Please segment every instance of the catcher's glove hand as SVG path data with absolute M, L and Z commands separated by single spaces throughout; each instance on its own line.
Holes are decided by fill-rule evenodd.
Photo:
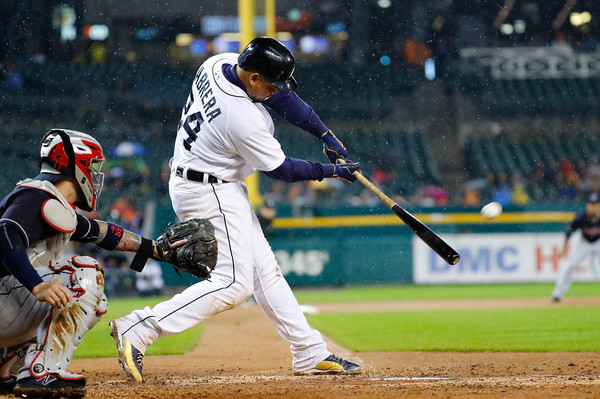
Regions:
M 214 228 L 211 222 L 205 219 L 190 219 L 190 220 L 167 226 L 165 232 L 158 237 L 156 241 L 156 245 L 157 251 L 162 260 L 171 263 L 177 271 L 181 270 L 203 279 L 209 277 L 216 264 L 218 251 L 217 242 L 214 235 Z M 181 240 L 187 240 L 187 242 L 180 244 Z M 181 245 L 173 245 L 177 243 Z

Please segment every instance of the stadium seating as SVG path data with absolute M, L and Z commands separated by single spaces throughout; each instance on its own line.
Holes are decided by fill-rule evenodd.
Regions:
M 93 103 L 107 110 L 135 107 L 145 101 L 150 101 L 156 106 L 167 101 L 179 108 L 187 96 L 195 70 L 168 66 L 152 66 L 132 64 L 117 61 L 104 64 L 82 64 L 52 61 L 42 64 L 24 63 L 20 70 L 26 85 L 19 93 L 5 93 L 0 96 L 0 104 L 3 110 L 15 112 L 31 112 L 41 116 L 55 116 L 61 113 L 74 117 L 82 104 Z M 295 75 L 300 84 L 298 93 L 308 99 L 321 116 L 328 119 L 369 119 L 389 115 L 393 105 L 393 95 L 412 90 L 415 83 L 417 71 L 405 65 L 392 67 L 374 66 L 355 66 L 344 64 L 323 64 L 319 65 L 302 65 L 297 68 Z M 74 102 L 74 97 L 81 101 Z
M 475 75 L 456 75 L 450 80 L 454 92 L 470 96 L 477 100 L 481 105 L 481 110 L 493 114 L 500 114 L 509 112 L 516 115 L 542 114 L 580 114 L 600 110 L 600 79 L 496 79 L 483 77 Z
M 545 172 L 555 167 L 557 163 L 568 156 L 575 163 L 580 160 L 584 160 L 586 165 L 598 158 L 596 154 L 600 144 L 596 138 L 581 134 L 581 138 L 544 138 L 521 140 L 514 140 L 503 137 L 469 137 L 466 141 L 464 149 L 467 169 L 472 178 L 483 177 L 489 172 L 494 174 L 505 173 L 510 177 L 517 173 L 529 181 L 528 189 L 532 198 L 539 201 L 550 200 L 556 195 L 557 186 L 555 181 L 540 181 L 535 178 L 534 173 L 539 164 Z

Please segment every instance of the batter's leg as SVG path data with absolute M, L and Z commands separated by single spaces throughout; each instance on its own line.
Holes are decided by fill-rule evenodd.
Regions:
M 275 259 L 273 252 L 262 231 L 258 219 L 254 215 L 253 220 L 254 254 L 255 269 L 254 280 L 254 296 L 258 304 L 276 328 L 279 334 L 290 343 L 290 348 L 293 358 L 292 364 L 293 372 L 297 374 L 305 374 L 332 372 L 351 373 L 359 372 L 360 368 L 357 364 L 335 357 L 328 351 L 327 346 L 319 332 L 310 327 L 290 287 L 284 277 Z
M 179 333 L 195 326 L 216 314 L 231 309 L 244 302 L 252 294 L 253 286 L 251 219 L 252 211 L 242 186 L 233 183 L 222 185 L 200 198 L 196 190 L 183 192 L 174 198 L 174 208 L 181 221 L 196 217 L 209 219 L 213 224 L 219 249 L 218 260 L 209 280 L 202 281 L 193 285 L 174 297 L 151 308 L 147 307 L 111 322 L 111 334 L 115 340 L 121 363 L 126 373 L 139 382 L 143 381 L 142 368 L 142 360 L 147 347 L 161 337 Z M 207 208 L 206 203 L 211 200 L 215 208 Z M 206 209 L 204 213 L 199 213 L 198 209 Z

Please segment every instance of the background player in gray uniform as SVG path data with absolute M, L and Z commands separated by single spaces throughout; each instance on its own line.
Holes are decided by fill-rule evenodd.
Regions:
M 292 75 L 296 62 L 291 52 L 281 43 L 271 38 L 256 38 L 239 54 L 227 53 L 211 57 L 201 65 L 192 84 L 192 90 L 183 110 L 177 134 L 169 186 L 173 207 L 179 219 L 204 218 L 213 222 L 219 250 L 218 259 L 210 279 L 195 284 L 166 302 L 133 312 L 129 315 L 111 322 L 112 330 L 125 371 L 138 381 L 142 381 L 142 358 L 148 346 L 161 337 L 178 333 L 199 324 L 211 316 L 239 305 L 252 295 L 283 338 L 290 343 L 293 371 L 297 374 L 330 373 L 355 373 L 361 371 L 358 364 L 336 357 L 329 351 L 320 333 L 310 327 L 280 269 L 249 201 L 246 186 L 242 180 L 257 169 L 272 178 L 290 182 L 336 177 L 352 182 L 360 165 L 349 161 L 342 165 L 334 163 L 340 158 L 346 160 L 347 151 L 309 106 L 294 93 L 297 84 Z M 332 163 L 325 164 L 286 157 L 274 135 L 273 119 L 263 105 L 268 106 L 287 120 L 322 140 L 325 151 Z
M 577 214 L 573 221 L 568 226 L 561 257 L 566 257 L 566 261 L 561 266 L 560 274 L 552 293 L 552 301 L 559 302 L 571 286 L 574 271 L 583 259 L 588 256 L 600 256 L 600 195 L 597 193 L 592 193 L 589 197 L 587 202 L 585 211 Z M 568 244 L 570 236 L 577 230 L 581 230 L 581 238 L 577 245 L 568 253 Z
M 149 256 L 157 256 L 154 242 L 130 232 L 115 224 L 88 218 L 75 212 L 75 206 L 88 211 L 95 210 L 103 183 L 103 175 L 100 170 L 104 159 L 102 148 L 95 139 L 84 133 L 63 129 L 53 129 L 44 136 L 40 149 L 39 165 L 41 170 L 37 177 L 19 182 L 16 188 L 0 202 L 0 393 L 14 393 L 19 397 L 80 397 L 85 395 L 85 376 L 66 372 L 77 346 L 88 330 L 94 326 L 107 309 L 102 268 L 94 258 L 76 255 L 70 259 L 59 259 L 67 241 L 93 242 L 103 249 L 137 252 L 131 267 L 139 270 Z

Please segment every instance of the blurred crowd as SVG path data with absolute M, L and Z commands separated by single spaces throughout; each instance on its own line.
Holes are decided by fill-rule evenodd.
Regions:
M 489 172 L 482 176 L 474 177 L 459 185 L 457 189 L 453 190 L 438 184 L 416 184 L 414 191 L 397 193 L 390 192 L 386 185 L 389 181 L 390 176 L 377 170 L 368 178 L 397 202 L 405 205 L 424 208 L 435 207 L 455 207 L 478 208 L 492 201 L 498 202 L 505 206 L 522 207 L 532 203 L 567 203 L 585 200 L 590 193 L 600 191 L 600 163 L 597 159 L 587 162 L 581 158 L 575 162 L 567 155 L 561 159 L 554 161 L 547 167 L 539 163 L 530 175 L 524 176 L 520 173 L 508 170 L 496 173 Z M 315 207 L 333 205 L 343 205 L 353 207 L 377 207 L 382 205 L 378 198 L 368 190 L 361 187 L 357 190 L 348 189 L 343 182 L 334 180 L 325 180 L 321 182 L 295 183 L 291 185 L 276 181 L 272 182 L 270 188 L 263 194 L 266 201 L 275 204 L 291 206 L 295 216 L 313 216 Z
M 598 192 L 600 188 L 600 164 L 597 159 L 587 162 L 581 158 L 575 163 L 567 154 L 560 160 L 555 160 L 547 167 L 539 163 L 529 176 L 523 176 L 519 173 L 513 173 L 510 177 L 506 171 L 495 174 L 488 172 L 485 176 L 469 180 L 465 185 L 464 193 L 461 204 L 465 206 L 479 206 L 494 200 L 505 206 L 524 206 L 532 202 L 556 202 L 583 201 L 592 192 Z

